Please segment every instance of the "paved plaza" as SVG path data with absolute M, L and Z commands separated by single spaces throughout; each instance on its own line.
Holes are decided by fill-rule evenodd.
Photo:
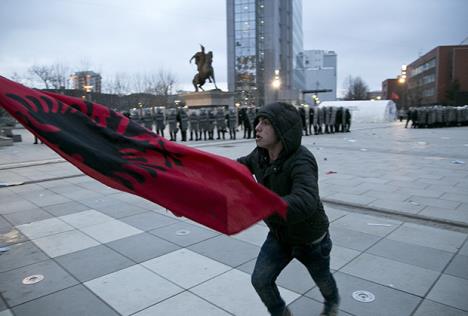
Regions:
M 250 283 L 250 276 L 261 245 L 267 234 L 267 227 L 261 222 L 237 235 L 226 236 L 184 218 L 176 217 L 162 207 L 138 197 L 109 188 L 87 176 L 43 145 L 33 145 L 33 137 L 23 129 L 16 129 L 24 141 L 0 149 L 0 315 L 34 316 L 131 315 L 139 316 L 160 315 L 250 315 L 269 315 Z M 331 223 L 330 230 L 333 242 L 331 264 L 341 295 L 340 315 L 468 315 L 468 127 L 429 129 L 405 129 L 402 122 L 381 124 L 353 124 L 351 133 L 305 136 L 302 143 L 314 153 L 318 163 L 320 192 Z M 295 316 L 318 315 L 321 309 L 321 296 L 304 267 L 294 260 L 277 279 L 280 289 Z M 254 148 L 254 140 L 188 142 L 187 145 L 232 158 L 245 155 Z

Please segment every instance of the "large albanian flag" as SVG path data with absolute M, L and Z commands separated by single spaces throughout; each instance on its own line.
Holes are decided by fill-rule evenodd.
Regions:
M 246 167 L 232 160 L 168 141 L 120 114 L 102 105 L 86 102 L 80 99 L 31 89 L 0 76 L 0 104 L 23 125 L 52 149 L 86 174 L 113 188 L 138 195 L 163 206 L 179 216 L 184 216 L 225 234 L 234 234 L 252 225 L 256 222 L 276 212 L 285 216 L 286 204 L 281 198 L 256 182 Z

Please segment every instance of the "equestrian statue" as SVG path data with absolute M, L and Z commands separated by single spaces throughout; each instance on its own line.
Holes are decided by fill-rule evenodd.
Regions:
M 191 58 L 189 62 L 191 63 L 194 58 L 196 66 L 197 64 L 197 69 L 198 73 L 194 77 L 192 82 L 197 93 L 200 89 L 204 91 L 202 87 L 205 83 L 207 79 L 211 84 L 212 82 L 217 90 L 218 88 L 215 81 L 214 72 L 212 65 L 213 55 L 212 50 L 205 54 L 205 49 L 203 45 L 199 45 L 201 46 L 201 51 L 195 53 Z

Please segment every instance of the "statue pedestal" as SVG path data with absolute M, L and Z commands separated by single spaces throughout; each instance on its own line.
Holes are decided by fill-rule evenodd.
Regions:
M 220 106 L 227 107 L 225 108 L 234 106 L 234 93 L 225 92 L 220 90 L 210 90 L 212 91 L 191 92 L 193 93 L 184 94 L 183 97 L 186 105 L 190 108 L 213 107 L 218 107 Z
M 0 136 L 3 138 L 8 138 L 12 140 L 14 142 L 22 142 L 22 137 L 21 135 L 13 134 L 13 127 L 9 126 L 0 126 Z

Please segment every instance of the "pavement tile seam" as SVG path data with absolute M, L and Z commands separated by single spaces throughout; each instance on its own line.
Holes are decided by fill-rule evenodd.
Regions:
M 50 258 L 43 250 L 38 247 L 42 254 L 44 254 L 45 258 L 41 260 L 35 261 L 33 263 L 29 263 L 29 264 L 15 266 L 14 268 L 9 269 L 2 271 L 0 271 L 0 275 L 1 273 L 10 272 L 19 269 L 27 267 L 35 264 L 38 263 L 44 262 L 48 260 L 53 260 L 53 258 Z
M 206 302 L 216 307 L 230 315 L 236 316 L 230 312 L 222 307 L 222 306 L 217 305 L 215 302 L 211 302 L 207 300 L 207 299 L 197 294 L 196 293 L 189 290 L 186 290 L 186 292 L 190 292 L 189 293 L 196 296 Z
M 75 283 L 70 285 L 51 292 L 47 292 L 46 294 L 35 297 L 34 298 L 21 303 L 12 305 L 10 304 L 5 300 L 6 304 L 11 308 L 27 303 L 31 301 L 45 297 L 49 295 L 57 293 L 63 290 L 71 288 L 82 283 L 77 279 L 66 269 L 58 262 L 53 258 L 48 258 L 48 259 L 40 262 L 36 262 L 32 264 L 21 267 L 8 271 L 9 272 L 15 271 L 16 270 L 20 270 L 30 266 L 33 266 L 39 263 L 50 261 L 54 263 L 59 267 L 65 271 L 69 278 L 70 277 L 73 281 L 77 282 Z M 7 272 L 1 272 L 0 275 L 5 273 Z M 31 273 L 31 275 L 35 274 L 36 273 Z M 31 289 L 32 293 L 33 289 Z
M 468 203 L 460 203 L 460 204 L 457 208 L 457 210 L 468 212 Z
M 361 209 L 358 212 L 369 214 L 374 214 L 375 216 L 394 217 L 401 217 L 405 220 L 410 222 L 415 221 L 419 221 L 425 223 L 424 225 L 428 226 L 441 225 L 448 226 L 448 230 L 459 230 L 468 231 L 468 222 L 460 221 L 453 220 L 449 218 L 439 217 L 424 215 L 418 216 L 417 214 L 413 214 L 396 210 L 392 210 L 370 204 L 371 205 L 366 205 L 358 203 L 352 202 L 344 202 L 340 200 L 327 196 L 322 198 L 323 202 L 341 206 L 347 209 Z M 424 211 L 424 209 L 417 212 L 420 213 Z
M 348 265 L 353 261 L 357 260 L 359 257 L 366 254 L 366 252 L 364 252 L 354 258 L 347 264 L 341 268 L 334 272 L 338 272 L 343 273 L 348 275 L 368 282 L 381 286 L 410 295 L 415 296 L 422 298 L 425 298 L 435 285 L 443 273 L 437 273 L 439 274 L 430 287 L 426 291 L 423 295 L 417 294 L 412 292 L 406 291 L 403 289 L 392 286 L 388 284 L 383 284 L 371 279 L 367 279 L 361 276 L 343 271 L 346 267 Z M 372 255 L 374 256 L 382 258 L 387 260 L 394 261 L 396 260 L 389 259 L 381 256 L 376 255 Z M 410 265 L 411 267 L 410 263 L 405 265 Z M 396 261 L 396 262 L 400 263 L 401 262 Z
M 102 243 L 101 241 L 97 239 L 93 236 L 87 233 L 81 229 L 72 226 L 65 221 L 64 221 L 59 217 L 54 217 L 57 218 L 66 224 L 74 228 L 65 232 L 68 232 L 74 231 L 79 232 L 83 234 L 96 242 L 97 244 L 106 245 L 106 243 Z M 56 236 L 61 234 L 64 233 L 64 232 L 57 232 L 52 234 L 32 239 L 27 238 L 29 240 L 35 244 L 42 252 L 44 252 L 42 248 L 36 242 L 36 241 L 45 237 L 53 238 L 53 236 Z M 136 263 L 135 261 L 130 258 L 129 258 L 124 254 L 120 254 L 126 257 L 127 259 L 131 260 Z M 99 225 L 101 224 L 95 224 L 97 225 L 93 225 L 84 227 L 85 228 Z M 115 221 L 121 222 L 121 221 L 114 219 L 112 220 Z M 109 247 L 109 249 L 113 250 L 115 249 L 113 249 Z M 77 251 L 72 251 L 74 252 L 69 252 L 72 253 Z M 118 240 L 120 239 L 115 239 Z
M 450 274 L 446 274 L 443 272 L 441 272 L 435 281 L 424 295 L 425 298 L 429 296 L 433 290 L 437 287 L 442 278 L 446 275 L 450 276 L 454 278 L 461 279 L 455 276 L 451 276 Z M 447 305 L 453 308 L 457 308 L 458 309 L 457 307 L 451 305 Z M 438 303 L 442 303 L 443 305 L 443 302 L 432 300 Z M 450 260 L 449 264 L 451 263 L 455 256 Z M 447 269 L 448 265 L 447 265 L 444 270 Z M 468 310 L 465 311 L 468 312 Z
M 468 315 L 468 311 L 463 310 L 451 305 L 446 304 L 442 302 L 438 302 L 430 299 L 428 298 L 424 298 L 426 299 L 421 300 L 421 302 L 420 302 L 415 310 L 416 313 L 418 310 L 424 302 L 433 302 L 433 303 L 442 305 L 450 309 L 452 309 L 464 314 L 464 315 Z
M 349 261 L 340 267 L 337 271 L 343 272 L 341 270 L 351 263 L 356 260 L 363 254 L 367 252 L 373 247 L 390 235 L 396 230 L 404 224 L 400 223 L 393 229 L 388 232 L 383 236 L 377 235 L 373 235 L 379 237 L 379 239 L 378 239 L 371 244 L 366 248 L 362 250 L 352 249 L 353 248 L 344 247 L 352 250 L 356 250 L 360 252 L 360 254 L 354 257 Z M 346 228 L 352 230 L 354 230 L 351 228 Z
M 22 303 L 17 305 L 11 306 L 12 308 L 16 308 L 22 305 L 30 303 L 49 296 L 54 295 L 62 291 L 70 289 L 78 285 L 80 285 L 84 286 L 84 284 L 80 282 L 80 283 L 72 285 L 56 291 L 51 292 L 33 299 Z M 92 295 L 109 308 L 111 309 L 119 315 L 118 311 L 117 311 L 104 300 L 93 292 L 85 287 L 89 292 Z
M 454 277 L 466 279 L 468 280 L 468 274 L 466 275 L 460 275 L 458 272 L 454 271 L 456 272 L 449 271 L 451 268 L 453 263 L 457 260 L 463 261 L 464 262 L 468 262 L 468 256 L 459 255 L 455 255 L 454 257 L 453 255 L 452 261 L 445 267 L 444 272 L 445 274 L 450 275 Z M 468 269 L 466 264 L 464 264 L 465 270 Z
M 187 289 L 183 291 L 170 296 L 156 303 L 146 307 L 131 314 L 131 315 L 135 315 L 143 311 L 147 310 L 164 302 L 172 299 L 175 297 L 184 293 L 189 293 L 195 296 L 209 304 L 214 306 L 230 315 L 235 315 L 224 309 L 223 308 L 223 307 L 217 305 L 213 302 L 211 302 L 200 296 L 195 293 L 191 292 L 191 291 Z
M 188 246 L 193 246 L 207 241 L 211 239 L 213 239 L 220 236 L 220 234 L 215 234 L 217 235 L 214 235 L 205 239 L 203 239 L 197 242 L 192 243 Z M 175 245 L 179 246 L 179 245 L 168 239 L 161 236 L 155 234 L 150 231 L 152 230 L 146 232 L 154 236 L 171 243 Z M 178 223 L 174 223 L 160 228 L 166 228 L 175 225 L 179 224 Z
M 376 282 L 375 281 L 366 279 L 359 276 L 350 274 L 342 271 L 337 270 L 333 273 L 339 272 L 350 277 L 358 279 L 370 284 L 371 284 L 388 289 L 392 291 L 415 297 L 422 298 L 422 297 L 415 294 L 400 289 Z M 309 293 L 317 287 L 315 287 L 303 295 L 302 296 L 315 301 L 321 304 L 323 304 L 323 300 L 321 298 L 320 300 L 307 294 Z M 359 316 L 359 315 L 351 313 L 351 312 L 347 310 L 342 306 L 340 306 L 340 310 L 341 310 L 351 315 Z M 342 297 L 346 294 L 350 295 L 353 293 L 343 293 L 341 290 L 340 295 Z M 369 290 L 366 288 L 359 288 L 359 290 Z M 340 291 L 340 284 L 338 282 L 337 286 Z M 412 312 L 416 311 L 418 307 L 415 307 Z M 365 304 L 367 303 L 363 303 L 361 304 Z M 420 300 L 423 301 L 423 299 Z

